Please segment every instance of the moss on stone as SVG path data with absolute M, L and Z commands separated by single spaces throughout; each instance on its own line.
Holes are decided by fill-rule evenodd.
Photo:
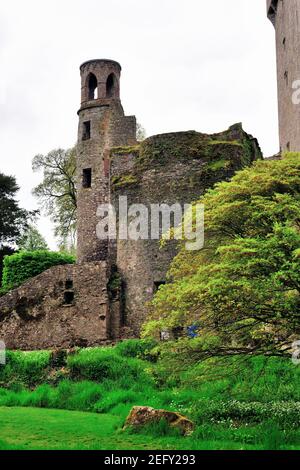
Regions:
M 179 165 L 194 165 L 194 172 L 197 186 L 199 179 L 213 184 L 214 180 L 226 179 L 235 171 L 249 165 L 255 160 L 262 157 L 257 141 L 245 132 L 240 124 L 236 124 L 226 131 L 216 134 L 209 135 L 194 131 L 180 132 L 156 135 L 146 139 L 138 145 L 133 147 L 119 147 L 112 149 L 112 157 L 116 156 L 116 168 L 118 164 L 118 155 L 131 155 L 130 167 L 120 165 L 118 174 L 112 177 L 112 190 L 117 190 L 121 188 L 137 185 L 141 180 L 143 174 L 150 170 L 159 174 L 169 170 L 173 171 L 172 167 Z M 180 193 L 178 180 L 176 180 L 177 189 Z M 185 180 L 184 175 L 180 178 Z
M 207 166 L 208 169 L 213 171 L 217 171 L 228 168 L 230 165 L 230 161 L 227 160 L 229 159 L 222 158 L 221 159 L 213 161 L 208 163 Z
M 124 175 L 117 176 L 113 176 L 111 180 L 111 184 L 114 190 L 115 189 L 138 184 L 138 180 L 136 176 L 133 174 L 122 174 Z
M 113 297 L 118 293 L 121 288 L 122 284 L 122 279 L 120 274 L 118 273 L 116 269 L 115 269 L 112 273 L 107 286 L 109 295 Z
M 243 147 L 243 144 L 240 142 L 236 140 L 231 141 L 219 140 L 211 140 L 210 142 L 209 140 L 209 145 L 221 145 L 238 146 Z
M 136 169 L 140 170 L 164 166 L 174 161 L 185 162 L 198 159 L 206 161 L 214 160 L 217 157 L 220 161 L 220 157 L 235 161 L 238 149 L 242 151 L 240 157 L 242 160 L 242 166 L 249 164 L 253 161 L 254 149 L 252 139 L 242 128 L 241 124 L 236 124 L 220 134 L 209 135 L 200 133 L 193 131 L 164 134 L 151 137 L 142 142 L 140 146 L 136 161 Z
M 149 138 L 141 143 L 140 150 L 137 160 L 137 167 L 141 169 L 146 168 L 165 165 L 175 160 L 184 162 L 189 160 L 205 158 L 208 153 L 208 136 L 194 131 L 187 132 L 182 132 L 158 135 Z
M 137 146 L 123 146 L 115 147 L 111 149 L 111 154 L 114 155 L 122 156 L 123 155 L 133 154 L 137 154 L 139 153 L 140 145 L 135 145 Z

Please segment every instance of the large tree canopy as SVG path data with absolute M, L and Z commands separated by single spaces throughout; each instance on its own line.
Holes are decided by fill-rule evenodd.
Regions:
M 37 197 L 42 207 L 51 218 L 55 225 L 55 235 L 60 238 L 61 243 L 65 245 L 67 240 L 71 239 L 74 244 L 76 228 L 76 148 L 67 150 L 59 149 L 51 151 L 46 155 L 38 155 L 34 157 L 32 165 L 34 171 L 43 171 L 43 181 L 33 190 L 33 194 Z
M 205 207 L 205 248 L 197 252 L 186 251 L 183 245 L 169 272 L 170 283 L 160 289 L 154 300 L 151 313 L 144 329 L 145 334 L 154 335 L 164 329 L 182 329 L 194 324 L 198 327 L 197 347 L 192 353 L 198 357 L 219 354 L 259 353 L 277 355 L 290 351 L 293 340 L 300 340 L 300 154 L 288 154 L 280 161 L 259 161 L 250 168 L 238 172 L 231 182 L 218 184 L 201 199 Z
M 18 201 L 16 199 L 16 193 L 18 192 L 19 188 L 14 177 L 5 175 L 0 172 L 0 247 L 6 244 L 15 243 L 20 235 L 27 225 L 27 221 L 33 214 L 19 207 Z
M 31 252 L 34 251 L 48 250 L 48 246 L 46 241 L 45 239 L 34 225 L 29 225 L 27 229 L 21 237 L 18 242 L 18 247 L 20 250 L 29 251 Z

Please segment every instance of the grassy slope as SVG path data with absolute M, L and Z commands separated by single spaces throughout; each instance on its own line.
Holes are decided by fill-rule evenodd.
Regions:
M 2 408 L 0 410 L 0 449 L 51 450 L 65 450 L 69 449 L 90 450 L 114 450 L 118 449 L 122 450 L 141 449 L 147 450 L 160 449 L 188 450 L 205 449 L 261 449 L 267 446 L 260 444 L 250 445 L 238 440 L 230 440 L 229 434 L 223 429 L 211 431 L 211 435 L 216 439 L 204 440 L 196 436 L 187 438 L 179 437 L 156 437 L 146 434 L 130 434 L 121 430 L 122 420 L 115 416 L 105 414 L 101 415 L 92 413 L 76 412 L 29 408 Z M 257 429 L 253 429 L 251 433 L 257 433 Z M 276 436 L 274 442 L 276 448 Z
M 138 341 L 127 341 L 114 348 L 98 348 L 79 351 L 70 357 L 64 367 L 50 365 L 50 352 L 8 353 L 6 367 L 0 367 L 0 449 L 102 449 L 106 450 L 129 449 L 270 449 L 300 448 L 300 388 L 300 369 L 288 359 L 272 358 L 237 358 L 215 359 L 185 367 L 184 371 L 177 371 L 169 356 L 155 363 L 133 357 L 141 354 L 142 343 Z M 130 408 L 135 405 L 145 405 L 179 411 L 193 419 L 197 427 L 192 437 L 183 438 L 161 427 L 140 430 L 136 433 L 122 432 L 122 426 Z

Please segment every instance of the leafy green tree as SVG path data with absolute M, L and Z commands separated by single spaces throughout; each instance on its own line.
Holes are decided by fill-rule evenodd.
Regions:
M 3 269 L 3 265 L 5 256 L 9 256 L 15 253 L 15 251 L 12 247 L 6 246 L 2 246 L 0 249 L 0 296 L 1 294 L 2 279 Z
M 36 251 L 30 252 L 26 251 L 22 251 L 9 256 L 4 257 L 4 266 L 2 280 L 3 291 L 6 292 L 21 285 L 28 280 L 36 276 L 50 268 L 59 265 L 72 264 L 75 262 L 75 258 L 70 255 L 61 253 L 46 251 Z
M 43 181 L 33 190 L 33 194 L 36 196 L 45 212 L 55 224 L 55 234 L 60 240 L 62 244 L 70 243 L 66 240 L 72 240 L 73 244 L 76 237 L 76 210 L 77 206 L 76 183 L 76 147 L 68 150 L 58 149 L 52 151 L 45 155 L 38 155 L 34 157 L 32 164 L 33 171 L 43 171 Z
M 288 154 L 280 161 L 259 161 L 251 167 L 237 173 L 230 182 L 218 184 L 199 201 L 205 205 L 205 248 L 197 252 L 186 251 L 183 245 L 169 272 L 170 283 L 160 289 L 154 300 L 149 318 L 144 328 L 144 335 L 157 335 L 161 329 L 184 329 L 191 325 L 198 325 L 198 338 L 194 343 L 191 357 L 198 358 L 214 355 L 249 354 L 283 355 L 290 352 L 293 341 L 300 338 L 300 154 Z
M 146 139 L 147 136 L 145 128 L 138 122 L 137 123 L 137 129 L 136 138 L 138 142 L 140 142 Z
M 30 225 L 23 235 L 21 237 L 18 242 L 18 245 L 19 249 L 26 251 L 33 251 L 48 250 L 48 246 L 46 241 L 44 238 L 35 226 L 31 225 Z
M 5 175 L 0 172 L 0 248 L 5 244 L 15 243 L 23 231 L 27 226 L 27 220 L 34 216 L 34 212 L 27 211 L 19 207 L 19 203 L 16 199 L 16 195 L 19 189 L 19 188 L 14 177 Z

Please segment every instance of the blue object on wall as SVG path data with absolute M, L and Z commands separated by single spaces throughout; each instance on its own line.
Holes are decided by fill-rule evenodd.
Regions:
M 194 338 L 198 337 L 198 325 L 196 324 L 194 324 L 188 327 L 187 328 L 187 335 L 190 339 L 194 339 Z

